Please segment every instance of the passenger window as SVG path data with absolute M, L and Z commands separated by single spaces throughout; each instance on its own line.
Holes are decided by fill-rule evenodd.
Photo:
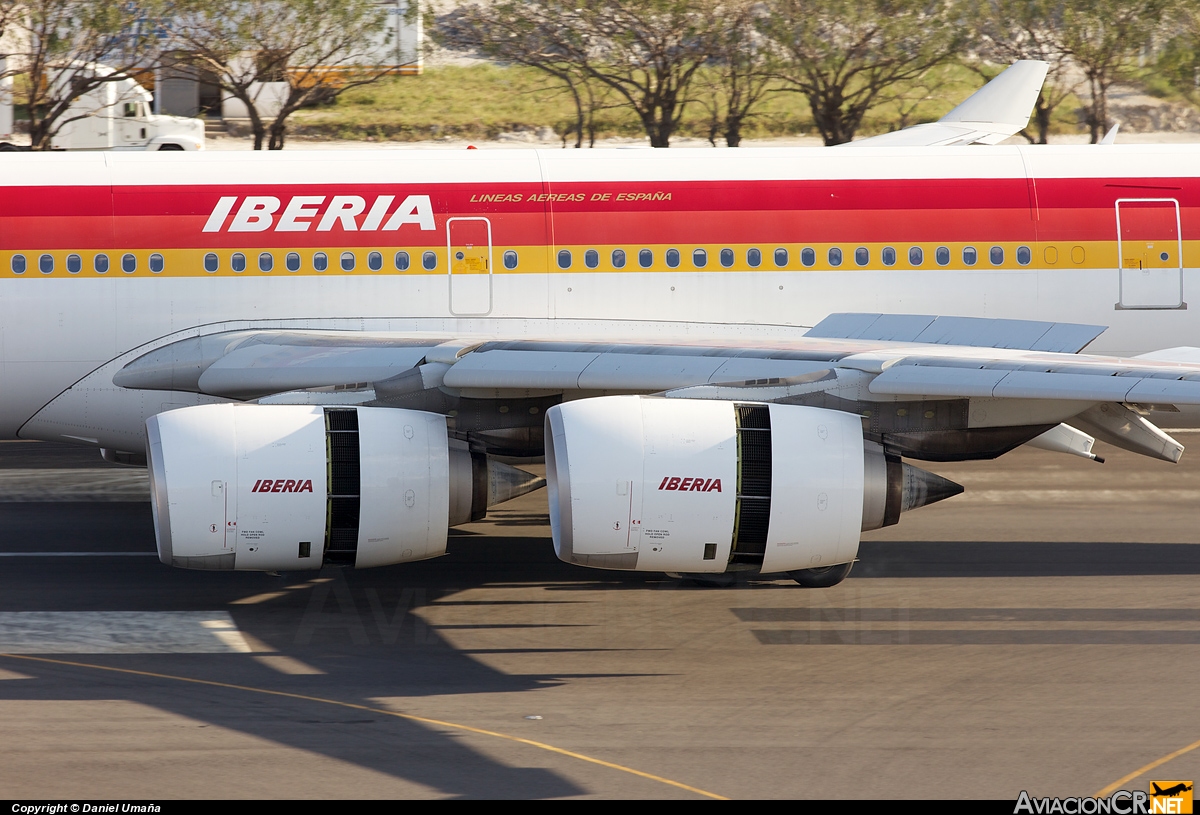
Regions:
M 923 250 L 919 247 L 910 247 L 908 254 L 908 260 L 911 266 L 920 266 L 923 262 Z
M 135 272 L 137 267 L 137 258 L 132 254 L 127 253 L 123 255 L 121 263 L 122 269 L 127 274 Z
M 518 264 L 518 255 L 516 251 L 508 250 L 503 253 L 502 260 L 505 268 L 511 270 L 516 269 Z M 407 255 L 406 257 L 405 269 L 407 267 Z
M 827 253 L 827 257 L 828 263 L 832 266 L 837 267 L 841 265 L 843 258 L 841 249 L 836 247 L 831 247 Z
M 301 264 L 299 253 L 291 252 L 285 256 L 285 267 L 290 272 L 294 272 L 299 271 Z
M 322 252 L 316 252 L 313 257 L 313 267 L 315 271 L 320 272 L 326 271 L 328 267 L 328 258 L 326 253 Z
M 1020 246 L 1017 250 L 1016 255 L 1017 263 L 1023 266 L 1028 265 L 1031 261 L 1031 251 L 1029 247 L 1025 246 Z
M 427 251 L 423 253 L 422 260 L 422 265 L 425 270 L 431 271 L 437 268 L 438 264 L 437 254 L 432 251 Z
M 41 273 L 46 274 L 52 273 L 54 269 L 54 259 L 52 255 L 47 254 L 43 254 L 39 256 L 38 266 Z
M 81 257 L 77 254 L 69 254 L 66 260 L 67 271 L 72 274 L 78 274 L 82 268 L 82 262 Z
M 624 250 L 616 249 L 611 252 L 611 261 L 614 268 L 620 269 L 624 267 L 626 263 L 626 254 Z
M 355 270 L 356 265 L 356 257 L 354 253 L 347 251 L 340 254 L 340 266 L 342 270 L 347 272 Z
M 382 254 L 378 252 L 371 252 L 368 256 L 368 268 L 372 271 L 381 271 L 383 264 Z
M 815 252 L 812 248 L 806 247 L 801 252 L 801 263 L 806 267 L 812 267 L 815 263 Z
M 978 257 L 977 254 L 977 250 L 973 247 L 965 247 L 962 252 L 963 264 L 967 266 L 974 266 L 977 262 Z
M 405 251 L 400 251 L 395 254 L 394 259 L 395 268 L 400 271 L 407 271 L 410 267 L 410 255 Z
M 96 273 L 101 274 L 105 274 L 109 269 L 109 257 L 105 254 L 101 253 L 95 255 L 93 259 L 93 266 Z
M 998 246 L 994 246 L 990 248 L 989 256 L 990 262 L 994 265 L 998 266 L 1003 264 L 1004 260 L 1004 251 L 1002 247 Z
M 734 251 L 729 248 L 723 248 L 719 254 L 719 261 L 722 267 L 729 268 L 734 264 L 735 256 Z
M 593 249 L 589 249 L 585 253 L 584 261 L 587 268 L 593 269 L 597 268 L 599 261 L 599 255 L 597 251 Z
M 935 260 L 938 265 L 945 266 L 950 262 L 950 250 L 946 247 L 942 246 L 937 248 L 935 252 Z
M 865 247 L 858 247 L 855 251 L 855 261 L 858 266 L 864 266 L 869 263 L 870 255 L 869 249 Z
M 752 268 L 756 268 L 760 266 L 762 261 L 762 254 L 760 250 L 756 248 L 747 249 L 746 257 L 748 266 Z
M 273 254 L 265 252 L 258 255 L 258 266 L 259 270 L 265 273 L 273 270 Z
M 639 259 L 639 265 L 643 268 L 650 268 L 653 263 L 653 252 L 648 249 L 643 249 L 639 251 L 638 261 Z
M 231 268 L 236 273 L 241 273 L 245 271 L 246 267 L 246 258 L 244 254 L 239 252 L 240 253 L 234 253 L 231 258 Z
M 563 249 L 558 252 L 557 259 L 558 266 L 563 269 L 569 269 L 572 264 L 572 254 L 569 250 Z
M 777 267 L 782 268 L 787 266 L 789 258 L 788 250 L 784 248 L 777 248 L 774 252 L 774 263 Z
M 881 252 L 881 260 L 885 266 L 893 266 L 896 262 L 897 257 L 896 250 L 892 247 L 884 247 Z
M 698 268 L 702 268 L 706 266 L 707 262 L 707 252 L 703 249 L 694 249 L 692 256 L 694 266 Z
M 15 274 L 23 274 L 26 270 L 26 259 L 24 255 L 16 254 L 12 256 L 10 263 L 11 269 Z
M 161 273 L 164 268 L 164 256 L 158 253 L 152 253 L 149 259 L 149 268 L 152 273 L 157 274 Z
M 680 254 L 678 249 L 671 248 L 665 252 L 665 262 L 669 268 L 677 268 L 680 263 Z
M 215 273 L 219 267 L 219 261 L 218 256 L 214 253 L 208 253 L 204 255 L 203 266 L 206 272 L 211 273 Z

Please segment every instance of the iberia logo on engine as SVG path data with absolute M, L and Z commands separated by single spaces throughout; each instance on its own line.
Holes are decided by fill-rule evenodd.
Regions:
M 688 491 L 709 492 L 713 491 L 722 492 L 721 478 L 687 477 L 664 477 L 658 488 L 661 491 Z
M 312 480 L 284 479 L 266 479 L 257 481 L 250 492 L 267 492 L 278 493 L 282 492 L 293 493 L 306 492 L 313 493 L 313 487 Z

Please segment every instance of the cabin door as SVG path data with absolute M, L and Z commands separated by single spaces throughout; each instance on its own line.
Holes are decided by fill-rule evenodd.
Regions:
M 1120 287 L 1118 309 L 1172 309 L 1184 307 L 1182 285 L 1182 250 L 1178 202 L 1174 199 L 1121 199 L 1116 202 Z
M 449 311 L 455 315 L 472 316 L 489 314 L 492 307 L 492 279 L 493 265 L 490 221 L 483 217 L 456 217 L 447 220 L 447 232 L 449 267 Z

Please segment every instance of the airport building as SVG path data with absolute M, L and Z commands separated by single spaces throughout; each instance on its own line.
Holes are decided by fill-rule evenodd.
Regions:
M 140 77 L 154 93 L 155 113 L 212 119 L 243 119 L 248 115 L 242 102 L 223 92 L 213 75 L 198 68 L 179 66 L 157 70 L 151 83 Z M 378 0 L 378 5 L 386 9 L 388 21 L 366 59 L 359 58 L 328 66 L 327 71 L 333 75 L 351 65 L 357 67 L 368 66 L 399 75 L 421 74 L 423 49 L 421 14 L 415 0 Z M 283 98 L 286 82 L 256 82 L 260 113 L 273 116 L 271 98 Z M 246 59 L 253 59 L 255 55 L 247 54 Z

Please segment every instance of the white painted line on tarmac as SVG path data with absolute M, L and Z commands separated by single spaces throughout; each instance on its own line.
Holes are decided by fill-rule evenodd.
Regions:
M 157 552 L 110 552 L 96 551 L 94 552 L 0 552 L 0 557 L 143 557 L 158 557 Z
M 85 469 L 47 468 L 43 469 L 0 469 L 0 503 L 31 502 L 149 502 L 150 494 L 147 470 L 137 469 Z
M 0 612 L 0 653 L 23 654 L 77 654 L 250 653 L 261 649 L 252 648 L 226 611 L 165 611 L 143 612 L 115 611 L 89 612 L 36 612 Z

